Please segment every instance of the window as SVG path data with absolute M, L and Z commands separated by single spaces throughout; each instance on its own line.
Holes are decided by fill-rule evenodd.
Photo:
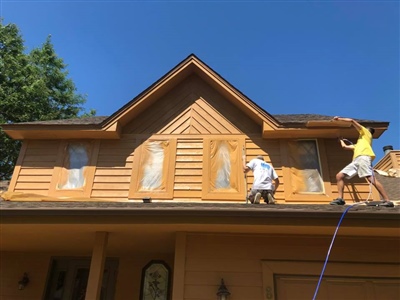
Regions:
M 73 189 L 82 188 L 85 184 L 85 172 L 88 165 L 90 152 L 90 144 L 86 142 L 77 142 L 73 143 L 69 143 L 67 146 L 62 169 L 57 185 L 57 189 Z
M 150 197 L 164 199 L 172 199 L 173 195 L 174 171 L 176 151 L 176 140 L 149 140 L 142 143 L 142 145 L 136 149 L 134 156 L 134 164 L 133 168 L 130 198 L 137 198 Z
M 289 147 L 292 183 L 292 189 L 293 193 L 323 193 L 324 189 L 321 170 L 317 144 L 315 140 L 297 140 L 299 141 L 289 142 Z
M 285 199 L 287 201 L 325 201 L 327 197 L 331 197 L 331 186 L 330 182 L 324 143 L 314 139 L 305 139 L 303 140 L 291 140 L 281 141 L 281 148 L 283 168 L 283 176 Z
M 206 139 L 204 145 L 204 166 L 203 195 L 203 199 L 218 200 L 224 199 L 231 200 L 245 200 L 244 179 L 242 167 L 241 154 L 244 141 L 238 140 Z
M 72 257 L 58 258 L 52 258 L 52 260 L 48 276 L 48 281 L 44 298 L 46 300 L 57 300 L 72 299 L 76 300 L 85 299 L 89 275 L 91 259 L 89 258 L 74 258 Z M 104 271 L 102 281 L 100 300 L 109 300 L 114 299 L 114 295 L 118 262 L 116 259 L 106 258 L 104 267 Z
M 141 289 L 140 296 L 140 300 L 165 300 L 169 299 L 170 269 L 166 263 L 162 261 L 151 261 L 143 268 L 142 272 Z
M 99 141 L 62 141 L 60 144 L 57 162 L 55 167 L 49 192 L 49 195 L 54 196 L 63 196 L 67 197 L 74 196 L 79 196 L 90 197 L 91 189 L 94 177 L 95 168 L 99 146 Z

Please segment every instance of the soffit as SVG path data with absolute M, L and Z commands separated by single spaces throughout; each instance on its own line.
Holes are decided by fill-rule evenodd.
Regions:
M 37 202 L 33 203 L 0 201 L 2 218 L 1 223 L 2 236 L 1 251 L 47 252 L 58 253 L 91 253 L 95 232 L 102 231 L 110 233 L 107 248 L 108 255 L 117 255 L 123 253 L 147 253 L 174 252 L 175 238 L 177 232 L 240 235 L 280 236 L 297 237 L 331 237 L 346 207 L 337 207 L 326 205 L 279 205 L 273 206 L 259 205 L 208 203 L 153 203 L 149 204 L 137 203 L 125 203 Z M 340 229 L 340 237 L 373 237 L 398 239 L 399 233 L 399 206 L 392 209 L 375 207 L 358 206 L 350 209 L 343 219 Z

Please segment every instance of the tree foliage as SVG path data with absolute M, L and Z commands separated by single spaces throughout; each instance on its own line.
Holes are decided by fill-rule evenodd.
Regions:
M 49 36 L 41 47 L 36 48 L 27 53 L 25 51 L 24 41 L 17 26 L 13 24 L 4 25 L 0 19 L 0 124 L 74 118 L 82 114 L 86 115 L 94 115 L 95 111 L 86 112 L 83 107 L 86 100 L 85 96 L 78 94 L 74 82 L 69 78 L 63 59 L 57 56 Z M 21 143 L 11 139 L 0 128 L 0 180 L 10 179 L 18 155 Z

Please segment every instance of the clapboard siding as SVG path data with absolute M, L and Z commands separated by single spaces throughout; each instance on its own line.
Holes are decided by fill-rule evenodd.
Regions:
M 19 176 L 33 176 L 31 177 L 38 176 L 51 176 L 53 172 L 53 168 L 36 168 L 22 167 L 19 173 Z
M 288 253 L 287 247 L 283 252 L 274 245 L 278 245 L 275 240 L 284 240 L 284 238 L 278 238 L 270 236 L 221 235 L 203 234 L 191 234 L 187 236 L 186 252 L 184 300 L 201 299 L 212 299 L 216 292 L 219 283 L 222 277 L 231 293 L 237 299 L 241 300 L 254 299 L 263 299 L 263 279 L 261 260 L 268 258 L 286 254 Z M 309 245 L 295 238 L 296 239 L 287 240 L 284 244 L 290 243 L 293 251 L 298 250 L 299 245 Z M 313 242 L 315 246 L 322 243 L 316 237 L 317 242 Z M 195 291 L 202 291 L 197 298 Z
M 283 190 L 284 192 L 284 181 L 282 169 L 282 164 L 280 150 L 280 143 L 278 139 L 264 140 L 260 138 L 248 137 L 247 136 L 245 148 L 246 162 L 248 162 L 252 159 L 259 155 L 263 155 L 265 161 L 271 164 L 274 168 L 279 178 L 280 185 L 274 196 L 278 203 L 285 200 Z M 250 190 L 254 180 L 253 172 L 246 173 L 247 185 L 247 190 Z
M 203 81 L 198 76 L 192 75 L 161 98 L 154 104 L 149 107 L 123 129 L 124 133 L 149 134 L 224 134 L 255 133 L 261 134 L 261 126 L 242 113 L 239 109 Z
M 58 141 L 36 140 L 38 141 L 25 141 L 26 145 L 25 151 L 20 153 L 24 156 L 21 159 L 21 165 L 16 168 L 18 171 L 17 177 L 12 187 L 14 192 L 33 193 L 43 195 L 48 195 L 49 188 L 52 177 L 55 164 L 56 164 L 58 152 L 60 142 Z
M 194 77 L 194 86 L 198 95 L 207 102 L 210 106 L 214 108 L 216 112 L 220 112 L 229 123 L 234 125 L 240 132 L 247 134 L 261 134 L 261 124 L 256 123 L 246 115 L 237 107 L 224 97 L 211 86 L 199 77 Z
M 338 142 L 335 140 L 329 139 L 331 140 L 325 140 L 326 149 L 329 168 L 329 176 L 331 184 L 332 190 L 333 199 L 338 197 L 337 187 L 336 182 L 336 174 L 341 171 L 344 167 L 352 161 L 352 157 L 353 153 L 352 151 L 343 150 Z M 349 180 L 345 179 L 344 197 L 350 204 L 352 200 L 353 201 L 364 201 L 370 199 L 377 198 L 377 195 L 371 194 L 370 185 L 366 181 L 366 179 L 358 178 L 360 177 L 356 176 Z M 378 198 L 373 200 L 379 200 Z
M 378 161 L 374 167 L 375 169 L 387 172 L 391 169 L 400 169 L 400 151 L 398 150 L 393 150 L 386 154 L 379 162 Z
M 396 168 L 400 168 L 400 151 L 394 151 L 393 155 L 395 156 L 395 165 L 392 167 Z
M 190 107 L 190 104 L 198 97 L 192 92 L 191 83 L 191 78 L 188 78 L 180 84 L 158 100 L 155 104 L 152 105 L 126 125 L 123 130 L 124 133 L 134 133 L 138 134 L 143 133 L 157 133 L 169 124 L 171 124 L 176 117 Z
M 107 200 L 127 200 L 130 186 L 134 154 L 137 142 L 134 136 L 124 134 L 120 140 L 114 141 L 101 141 L 100 146 L 97 163 L 91 195 L 94 198 L 99 198 Z
M 135 150 L 145 139 L 154 138 L 177 139 L 172 201 L 202 201 L 203 193 L 204 166 L 207 162 L 203 156 L 205 150 L 203 144 L 204 138 L 212 136 L 216 138 L 237 139 L 241 136 L 245 139 L 245 147 L 246 163 L 258 155 L 263 155 L 265 160 L 273 165 L 279 177 L 280 185 L 275 195 L 279 203 L 290 203 L 290 199 L 285 199 L 285 192 L 287 180 L 284 170 L 285 166 L 281 148 L 282 140 L 276 139 L 263 139 L 255 135 L 237 134 L 230 136 L 230 134 L 186 134 L 168 134 L 147 135 L 139 134 L 123 134 L 120 140 L 104 140 L 100 142 L 94 174 L 93 184 L 91 188 L 90 197 L 107 200 L 127 200 L 132 183 L 132 174 L 134 166 L 134 156 Z M 54 169 L 56 165 L 59 153 L 60 141 L 36 141 L 28 142 L 17 177 L 13 186 L 13 192 L 32 192 L 43 195 L 48 195 Z M 336 173 L 351 161 L 352 152 L 341 149 L 336 140 L 319 140 L 326 146 L 319 150 L 325 152 L 328 166 L 327 171 L 332 193 L 328 200 L 321 196 L 321 204 L 337 197 Z M 344 198 L 350 202 L 371 199 L 378 200 L 376 193 L 371 194 L 370 185 L 363 179 L 356 177 L 346 182 Z M 249 172 L 246 176 L 247 192 L 251 187 L 254 180 L 253 173 Z M 210 119 L 209 115 L 203 113 L 202 117 Z
M 391 167 L 392 169 L 392 160 L 390 156 L 391 155 L 384 157 L 379 163 L 379 165 L 375 165 L 374 167 L 375 169 L 387 172 Z
M 263 261 L 288 262 L 302 261 L 304 274 L 308 268 L 308 264 L 317 264 L 322 267 L 324 256 L 331 241 L 331 236 L 297 236 L 264 234 L 260 235 L 238 234 L 202 234 L 192 233 L 186 235 L 185 254 L 185 262 L 184 295 L 183 299 L 187 300 L 202 299 L 214 299 L 222 277 L 233 298 L 238 300 L 259 299 L 264 299 L 263 290 L 263 280 L 267 274 L 263 274 Z M 395 241 L 393 238 L 381 239 L 377 243 L 377 238 L 365 236 L 355 239 L 351 237 L 342 237 L 336 241 L 336 256 L 331 258 L 331 263 L 347 261 L 357 261 L 357 265 L 351 267 L 356 268 L 373 270 L 374 266 L 371 262 L 371 256 L 362 249 L 368 248 L 369 252 L 380 251 L 384 249 L 390 249 Z M 348 275 L 348 267 L 344 263 L 342 267 L 343 276 Z M 396 249 L 388 254 L 396 256 Z M 396 270 L 396 264 L 392 264 L 391 269 Z
M 175 169 L 174 196 L 174 201 L 187 200 L 200 201 L 201 197 L 203 172 L 203 139 L 178 139 L 177 144 L 177 149 Z

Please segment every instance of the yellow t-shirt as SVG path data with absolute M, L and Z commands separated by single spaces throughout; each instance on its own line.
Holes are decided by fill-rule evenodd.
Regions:
M 369 131 L 369 130 L 364 127 L 363 126 L 359 132 L 359 137 L 356 144 L 354 149 L 353 160 L 357 157 L 360 156 L 364 155 L 366 156 L 370 156 L 372 161 L 375 157 L 375 155 L 372 148 L 372 135 Z

